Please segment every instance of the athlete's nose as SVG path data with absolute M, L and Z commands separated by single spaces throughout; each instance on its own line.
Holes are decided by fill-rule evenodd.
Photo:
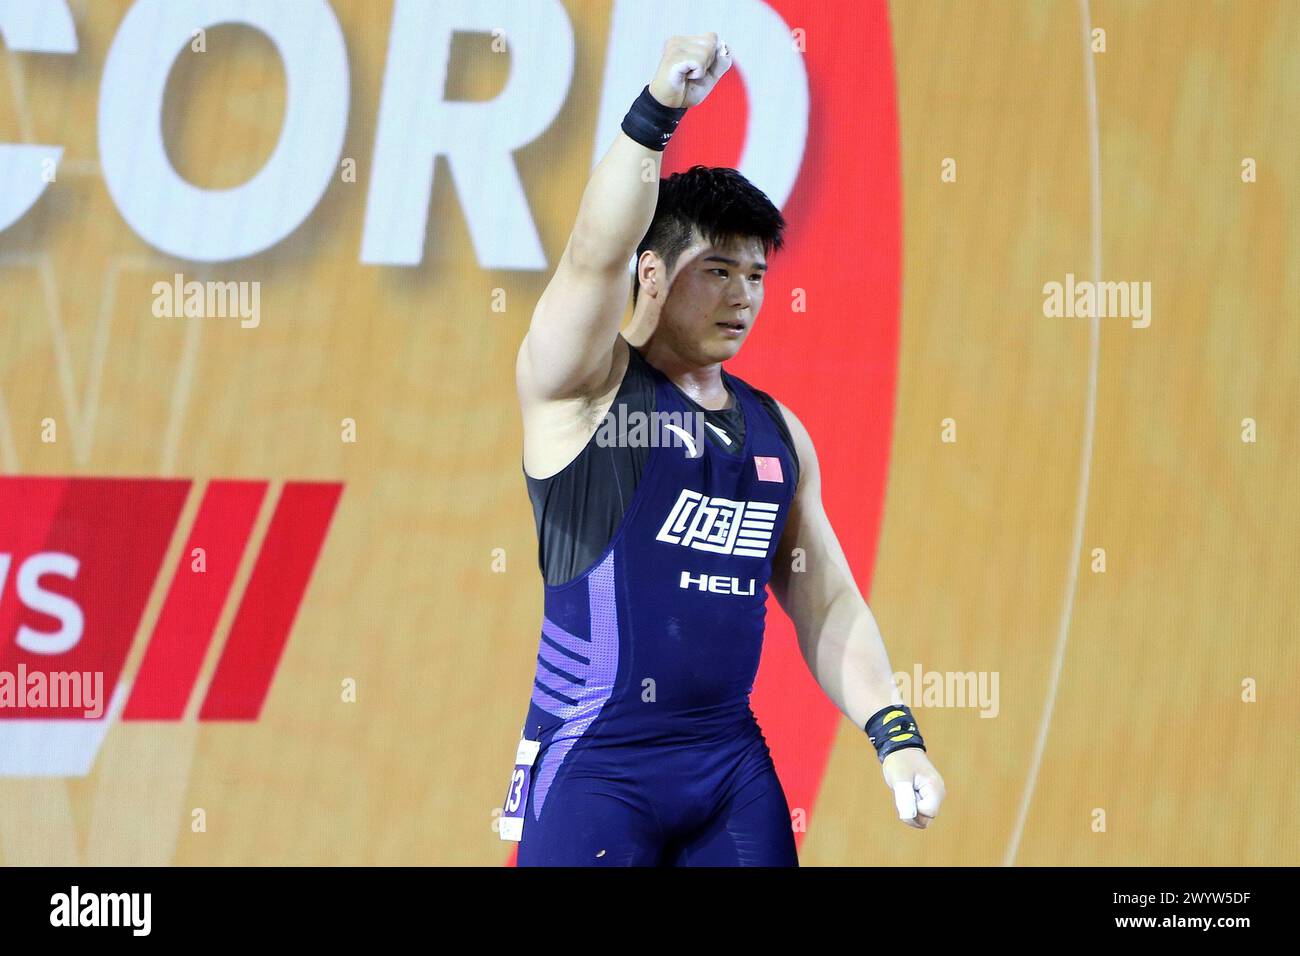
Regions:
M 749 288 L 747 280 L 740 278 L 738 291 L 733 295 L 732 304 L 736 309 L 752 310 L 753 298 Z

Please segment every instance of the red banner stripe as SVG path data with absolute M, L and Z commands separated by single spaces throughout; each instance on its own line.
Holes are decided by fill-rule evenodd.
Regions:
M 138 478 L 46 478 L 25 476 L 0 479 L 0 552 L 9 571 L 0 585 L 0 670 L 13 672 L 22 664 L 29 672 L 70 671 L 102 672 L 104 701 L 111 700 L 190 488 L 190 480 Z M 24 600 L 19 592 L 20 571 L 28 561 L 54 558 L 75 563 L 74 575 L 47 570 L 39 581 L 39 590 L 74 611 L 80 633 L 72 646 L 58 651 L 26 651 L 17 642 L 21 627 L 26 626 L 40 642 L 59 632 L 62 619 Z M 14 718 L 64 719 L 84 717 L 82 708 L 47 708 L 34 712 L 6 708 L 0 711 L 0 720 Z
M 267 488 L 267 481 L 210 481 L 174 574 L 160 617 L 155 627 L 122 719 L 126 720 L 176 720 L 182 718 Z M 204 571 L 193 571 L 194 552 L 198 547 L 204 551 Z
M 341 483 L 286 482 L 256 564 L 200 712 L 200 720 L 257 720 L 262 708 L 342 490 Z
M 23 653 L 13 640 L 19 627 L 23 622 L 35 627 L 38 622 L 29 620 L 31 613 L 19 600 L 17 589 L 18 566 L 25 557 L 33 553 L 51 550 L 66 551 L 66 546 L 56 539 L 53 548 L 49 547 L 56 518 L 63 510 L 63 502 L 70 492 L 73 480 L 64 478 L 7 477 L 0 477 L 0 571 L 8 572 L 0 576 L 0 669 L 13 672 Z M 47 621 L 42 630 L 49 630 Z
M 783 211 L 789 223 L 789 246 L 773 260 L 774 283 L 752 340 L 735 360 L 735 371 L 788 405 L 810 431 L 820 462 L 823 503 L 864 597 L 869 597 L 887 482 L 898 362 L 902 222 L 899 135 L 889 10 L 884 0 L 859 3 L 848 22 L 836 5 L 797 0 L 770 0 L 789 25 L 802 27 L 810 39 L 806 56 L 811 102 L 807 147 L 798 182 Z M 809 826 L 836 734 L 845 720 L 813 678 L 801 655 L 790 619 L 771 600 L 762 662 L 751 701 L 769 744 L 792 810 L 803 810 Z M 871 747 L 860 747 L 864 780 L 879 773 Z M 808 313 L 790 312 L 792 286 L 805 288 Z M 846 415 L 856 427 L 843 427 Z

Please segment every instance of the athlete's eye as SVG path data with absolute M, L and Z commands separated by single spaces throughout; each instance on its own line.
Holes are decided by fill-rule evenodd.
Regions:
M 756 273 L 750 276 L 751 281 L 752 280 L 758 281 L 762 282 L 763 274 Z
M 728 278 L 728 273 L 726 269 L 718 268 L 708 270 L 719 275 L 724 278 Z

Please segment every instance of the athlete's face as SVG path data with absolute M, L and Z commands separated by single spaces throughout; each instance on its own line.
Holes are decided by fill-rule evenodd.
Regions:
M 726 361 L 736 354 L 747 337 L 762 305 L 766 264 L 762 243 L 756 238 L 739 239 L 718 247 L 698 237 L 682 254 L 675 266 L 669 291 L 659 319 L 659 333 L 671 336 L 677 353 L 703 364 Z

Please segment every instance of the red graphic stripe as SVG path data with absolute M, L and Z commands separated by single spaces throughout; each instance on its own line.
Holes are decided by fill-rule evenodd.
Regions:
M 263 499 L 268 483 L 259 481 L 212 481 L 207 487 L 193 527 L 186 542 L 124 714 L 124 720 L 176 720 L 182 717 Z M 192 570 L 194 549 L 203 548 L 205 564 L 203 572 Z
M 8 555 L 8 574 L 0 589 L 0 670 L 13 672 L 22 664 L 29 673 L 59 671 L 102 672 L 104 702 L 111 699 L 188 493 L 189 480 L 133 478 L 21 478 L 0 479 L 0 555 Z M 20 569 L 30 561 L 47 562 L 52 559 L 76 568 L 72 575 L 49 569 L 38 579 L 39 594 L 23 599 L 19 589 Z M 73 645 L 59 651 L 24 649 L 17 642 L 22 627 L 30 629 L 29 640 L 44 642 L 67 630 L 79 631 Z M 3 708 L 0 718 L 81 719 L 84 709 L 47 707 L 34 711 Z M 58 608 L 50 614 L 52 596 Z
M 895 403 L 901 280 L 901 192 L 896 92 L 888 7 L 885 0 L 858 3 L 847 20 L 840 5 L 802 0 L 768 0 L 788 25 L 802 27 L 809 39 L 805 60 L 810 88 L 810 121 L 803 168 L 783 212 L 788 221 L 787 248 L 772 260 L 766 304 L 750 341 L 737 357 L 733 370 L 790 407 L 806 426 L 818 451 L 824 504 L 863 595 L 869 597 L 885 495 Z M 762 661 L 752 700 L 790 804 L 811 816 L 842 716 L 813 679 L 799 651 L 791 621 L 772 600 Z M 790 313 L 791 292 L 796 286 L 805 289 L 808 313 Z M 877 780 L 879 771 L 870 747 L 862 747 L 863 773 Z
M 341 483 L 288 482 L 284 488 L 200 713 L 200 720 L 257 720 L 262 708 L 342 490 Z
M 14 640 L 18 627 L 24 623 L 44 631 L 52 629 L 48 623 L 38 627 L 38 621 L 24 620 L 32 615 L 19 601 L 16 585 L 20 563 L 30 554 L 50 550 L 66 550 L 60 541 L 55 548 L 47 547 L 56 518 L 62 511 L 64 501 L 71 487 L 71 479 L 15 477 L 0 477 L 0 572 L 8 572 L 0 575 L 0 669 L 13 671 L 20 659 L 21 652 Z

